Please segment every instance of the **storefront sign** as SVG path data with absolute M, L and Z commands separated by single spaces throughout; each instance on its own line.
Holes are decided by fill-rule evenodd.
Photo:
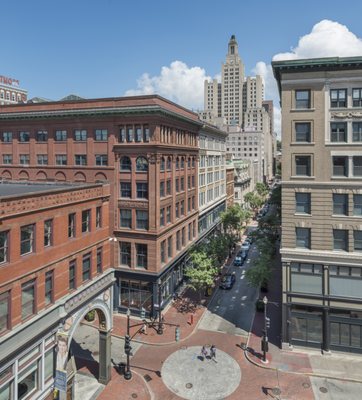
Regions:
M 0 75 L 0 83 L 12 86 L 19 86 L 19 80 L 3 76 Z
M 64 371 L 56 370 L 56 373 L 54 385 L 55 388 L 61 391 L 66 392 L 67 386 L 67 375 L 66 371 Z

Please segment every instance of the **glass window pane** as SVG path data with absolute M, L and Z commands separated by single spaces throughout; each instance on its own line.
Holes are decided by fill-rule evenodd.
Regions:
M 291 320 L 291 333 L 292 339 L 306 341 L 307 339 L 307 335 L 306 330 L 307 324 L 306 319 L 297 317 L 292 317 Z
M 308 342 L 321 343 L 322 341 L 322 321 L 320 320 L 312 319 L 308 319 Z
M 350 325 L 341 323 L 340 326 L 340 344 L 343 346 L 349 346 L 350 344 Z
M 331 322 L 330 325 L 330 334 L 331 344 L 339 345 L 339 323 L 333 322 Z
M 360 348 L 362 347 L 361 338 L 361 326 L 359 325 L 350 325 L 351 331 L 351 346 L 353 347 Z

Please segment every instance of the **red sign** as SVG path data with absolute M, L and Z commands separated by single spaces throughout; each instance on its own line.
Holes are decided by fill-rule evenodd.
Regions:
M 19 86 L 19 80 L 3 76 L 0 75 L 0 83 L 1 83 L 12 86 Z

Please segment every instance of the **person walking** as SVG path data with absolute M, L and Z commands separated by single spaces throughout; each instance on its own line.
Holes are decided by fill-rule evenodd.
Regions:
M 214 360 L 216 362 L 217 362 L 216 359 L 216 348 L 213 344 L 210 348 L 210 358 Z
M 202 360 L 206 359 L 208 354 L 205 345 L 203 345 L 201 351 Z

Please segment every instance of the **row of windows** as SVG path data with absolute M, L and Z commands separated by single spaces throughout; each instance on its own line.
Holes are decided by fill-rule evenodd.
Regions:
M 21 102 L 21 94 L 17 94 L 13 92 L 11 93 L 8 91 L 0 90 L 0 99 L 5 99 L 9 101 L 10 101 L 10 99 L 15 102 L 16 101 Z
M 333 215 L 349 215 L 350 213 L 355 216 L 362 216 L 362 194 L 353 194 L 353 209 L 349 210 L 349 194 L 332 194 L 333 208 Z M 295 207 L 296 213 L 305 214 L 311 214 L 312 193 L 305 193 L 299 192 L 295 194 Z
M 136 172 L 147 172 L 148 170 L 148 160 L 144 157 L 141 156 L 136 158 Z M 132 162 L 129 156 L 123 156 L 120 161 L 120 171 L 127 172 L 131 172 L 132 170 Z
M 39 289 L 37 285 L 37 279 L 32 279 L 22 284 L 21 289 L 21 317 L 23 322 L 38 312 L 37 295 Z M 11 304 L 11 291 L 8 291 L 0 294 L 0 334 L 11 329 L 10 302 Z M 44 297 L 45 307 L 53 303 L 54 299 L 55 287 L 54 270 L 50 270 L 45 273 Z M 82 271 L 81 275 L 82 279 L 82 283 L 91 279 L 92 273 L 92 261 L 91 253 L 83 254 L 82 261 Z M 80 283 L 77 279 L 77 263 L 75 259 L 69 262 L 68 281 L 68 286 L 69 290 L 76 289 Z M 96 258 L 96 274 L 102 273 L 103 267 L 102 262 L 102 249 L 101 247 L 97 249 Z
M 362 177 L 362 156 L 332 156 L 332 175 L 335 177 Z M 312 155 L 295 155 L 295 176 L 313 176 L 312 165 Z
M 136 190 L 135 197 L 139 199 L 148 199 L 148 183 L 146 182 L 136 182 Z M 121 182 L 120 185 L 120 197 L 123 198 L 133 198 L 132 191 L 132 183 L 130 182 Z
M 175 129 L 171 127 L 167 126 L 161 125 L 160 134 L 160 139 L 161 143 L 167 143 L 172 144 L 170 143 L 178 144 L 196 146 L 197 144 L 197 134 L 195 133 L 187 132 L 183 130 L 179 129 Z
M 31 137 L 33 137 L 30 131 L 21 131 L 17 132 L 17 134 L 10 131 L 3 131 L 2 134 L 2 142 L 12 142 L 16 137 L 19 142 L 29 142 Z M 84 129 L 77 129 L 73 131 L 72 138 L 76 141 L 86 141 L 88 137 L 88 131 Z M 93 137 L 95 141 L 108 141 L 108 129 L 95 129 Z M 34 137 L 37 142 L 46 142 L 50 136 L 47 130 L 39 130 L 34 133 Z M 67 130 L 56 130 L 53 137 L 55 141 L 65 141 L 69 138 Z
M 168 206 L 160 209 L 160 225 L 161 227 L 171 223 L 172 206 Z M 185 212 L 185 202 L 186 201 L 182 200 L 180 202 L 176 202 L 175 205 L 175 218 L 177 219 L 181 217 L 186 215 Z M 196 205 L 195 202 L 195 196 L 193 196 L 188 198 L 187 205 L 187 213 L 191 213 L 191 210 L 195 210 Z
M 172 195 L 172 184 L 171 179 L 164 181 L 160 181 L 160 196 L 161 198 Z M 185 190 L 184 185 L 184 179 L 182 176 L 180 179 L 178 178 L 175 179 L 175 191 L 178 192 L 183 191 Z M 194 188 L 195 186 L 195 175 L 192 175 L 187 177 L 187 185 L 188 189 Z
M 206 204 L 206 202 L 208 203 L 212 201 L 225 194 L 225 185 L 224 184 L 217 186 L 214 188 L 210 188 L 205 192 L 206 191 L 199 192 L 199 207 L 201 207 Z M 207 202 L 206 200 L 206 195 L 207 196 Z
M 134 142 L 149 142 L 150 140 L 150 130 L 148 125 L 128 125 L 124 126 L 121 126 L 119 132 L 119 141 L 122 143 L 129 142 L 127 143 Z
M 202 155 L 200 157 L 200 168 L 207 167 L 217 166 L 224 165 L 225 163 L 225 156 L 216 156 L 208 155 L 210 156 Z
M 100 166 L 108 166 L 108 154 L 96 154 L 94 159 L 95 161 L 95 165 Z M 74 165 L 87 165 L 88 162 L 87 155 L 83 154 L 78 154 L 74 156 Z M 68 158 L 66 154 L 55 154 L 55 165 L 68 165 Z M 48 154 L 37 154 L 36 157 L 37 165 L 48 165 Z M 19 154 L 19 165 L 30 165 L 30 154 Z M 13 164 L 13 154 L 3 154 L 3 164 Z
M 349 251 L 349 231 L 345 229 L 333 229 L 333 250 L 344 251 Z M 295 227 L 296 245 L 297 248 L 311 249 L 312 242 L 311 239 L 311 228 L 307 228 L 297 227 L 296 229 Z M 351 246 L 353 250 L 351 251 L 362 251 L 362 230 L 353 230 L 353 242 Z
M 160 171 L 165 171 L 166 169 L 171 172 L 172 166 L 172 161 L 171 157 L 167 157 L 167 162 L 165 158 L 166 157 L 162 157 L 160 163 Z M 176 157 L 175 161 L 175 165 L 176 169 L 184 169 L 185 167 L 185 159 L 184 157 L 178 158 L 180 157 Z M 188 157 L 187 160 L 187 167 L 190 168 L 194 168 L 195 166 L 195 157 Z
M 53 219 L 44 220 L 42 238 L 36 236 L 36 223 L 23 226 L 20 229 L 20 255 L 25 255 L 36 252 L 36 243 L 41 240 L 45 248 L 50 247 L 54 245 L 54 223 Z M 10 244 L 10 230 L 0 232 L 0 263 L 10 262 L 10 254 L 9 250 Z M 91 209 L 81 211 L 81 232 L 86 233 L 91 231 Z M 76 226 L 77 220 L 76 213 L 72 213 L 68 215 L 68 238 L 76 238 Z M 96 219 L 95 224 L 97 230 L 102 226 L 102 211 L 101 206 L 96 208 Z

